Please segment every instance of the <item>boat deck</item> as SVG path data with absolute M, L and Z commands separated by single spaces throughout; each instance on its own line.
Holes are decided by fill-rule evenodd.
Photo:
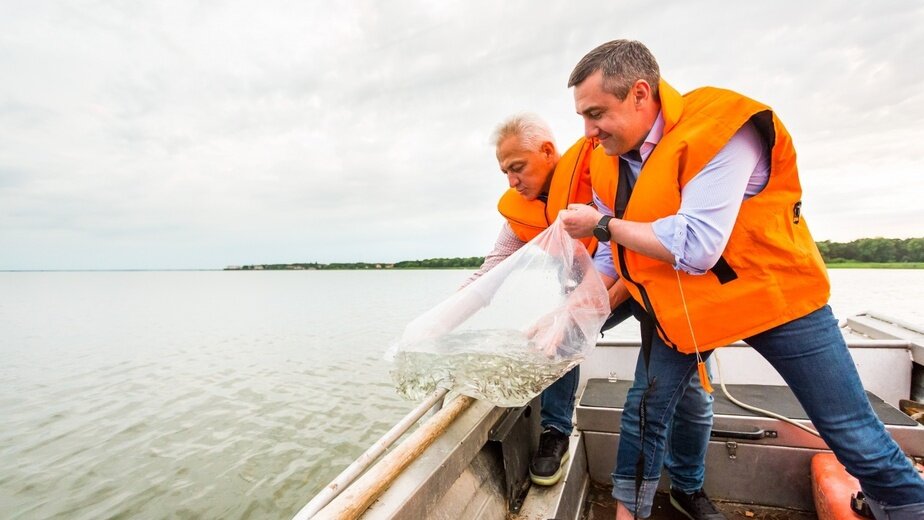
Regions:
M 409 518 L 458 518 L 490 520 L 590 520 L 615 518 L 615 503 L 611 496 L 610 475 L 618 446 L 622 409 L 631 381 L 639 348 L 637 341 L 600 342 L 582 367 L 569 459 L 560 483 L 552 487 L 528 486 L 527 463 L 538 442 L 540 416 L 538 398 L 529 406 L 518 409 L 498 408 L 484 400 L 459 408 L 453 399 L 416 431 L 429 435 L 426 445 L 419 440 L 402 444 L 348 487 L 349 491 L 325 502 L 309 503 L 295 516 L 296 520 L 341 518 L 341 512 L 362 507 L 362 518 L 369 520 L 393 520 Z M 740 520 L 815 520 L 810 471 L 812 456 L 829 451 L 823 441 L 789 423 L 734 407 L 723 391 L 715 393 L 715 421 L 706 461 L 710 473 L 704 488 L 726 518 Z M 847 338 L 855 364 L 877 414 L 905 452 L 924 459 L 924 428 L 894 408 L 903 399 L 924 400 L 924 331 L 878 315 L 866 314 L 847 318 Z M 766 361 L 745 345 L 736 343 L 721 349 L 722 368 L 716 355 L 716 377 L 737 398 L 786 415 L 805 425 L 811 424 L 785 383 Z M 667 478 L 663 476 L 650 519 L 682 520 L 687 518 L 670 504 Z M 458 417 L 439 422 L 458 407 Z M 429 401 L 419 406 L 421 415 L 431 407 Z M 393 480 L 383 488 L 383 474 Z
M 729 520 L 817 520 L 817 516 L 811 512 L 780 508 L 759 506 L 715 500 L 714 502 L 719 510 L 726 515 Z M 615 504 L 610 495 L 611 487 L 592 483 L 585 503 L 583 520 L 612 520 L 615 516 Z M 687 520 L 686 516 L 673 508 L 669 500 L 669 496 L 664 493 L 657 493 L 649 520 Z

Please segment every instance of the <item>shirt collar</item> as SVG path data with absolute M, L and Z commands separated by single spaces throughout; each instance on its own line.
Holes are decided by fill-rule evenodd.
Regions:
M 645 162 L 655 147 L 660 141 L 663 136 L 663 132 L 665 124 L 664 121 L 663 112 L 659 111 L 658 116 L 648 134 L 640 147 L 639 152 L 643 163 Z M 628 160 L 632 160 L 632 158 L 626 156 L 629 154 L 624 154 L 622 157 Z

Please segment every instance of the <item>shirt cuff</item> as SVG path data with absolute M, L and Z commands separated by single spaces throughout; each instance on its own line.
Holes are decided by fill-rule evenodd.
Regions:
M 680 214 L 676 214 L 656 220 L 652 224 L 652 228 L 658 240 L 671 254 L 674 258 L 673 266 L 675 270 L 682 270 L 690 274 L 697 275 L 705 274 L 706 271 L 690 265 L 684 261 L 686 241 L 687 241 L 688 223 L 685 217 Z

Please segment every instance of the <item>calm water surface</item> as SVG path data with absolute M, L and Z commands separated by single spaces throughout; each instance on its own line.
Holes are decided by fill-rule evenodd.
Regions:
M 0 512 L 4 518 L 287 518 L 414 405 L 396 397 L 382 353 L 407 322 L 445 297 L 469 274 L 465 271 L 307 272 L 218 272 L 0 273 Z M 924 324 L 924 270 L 832 270 L 832 306 L 839 318 L 874 308 L 913 323 Z M 638 327 L 628 322 L 607 334 L 611 338 L 635 338 Z

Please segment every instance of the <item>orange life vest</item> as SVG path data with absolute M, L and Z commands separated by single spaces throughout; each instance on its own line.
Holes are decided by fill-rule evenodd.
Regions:
M 498 211 L 506 218 L 517 237 L 527 242 L 549 227 L 562 209 L 566 209 L 570 203 L 586 204 L 593 199 L 589 164 L 594 147 L 592 141 L 582 137 L 564 153 L 557 164 L 551 182 L 547 202 L 538 199 L 529 201 L 512 188 L 506 191 L 499 200 Z M 597 242 L 593 237 L 581 240 L 592 255 L 595 250 Z
M 657 332 L 666 344 L 686 353 L 709 350 L 760 333 L 816 310 L 827 302 L 830 291 L 825 266 L 801 212 L 801 188 L 791 136 L 769 107 L 734 92 L 709 87 L 698 89 L 682 96 L 664 81 L 659 86 L 665 133 L 642 168 L 623 215 L 626 221 L 650 222 L 679 212 L 682 188 L 703 169 L 745 123 L 752 120 L 767 143 L 772 143 L 769 181 L 760 193 L 744 201 L 719 264 L 704 275 L 692 275 L 676 270 L 670 264 L 647 257 L 612 243 L 614 261 L 633 298 L 645 307 L 654 319 Z M 607 157 L 600 146 L 592 156 L 593 187 L 603 201 L 614 205 L 618 189 L 618 157 Z

